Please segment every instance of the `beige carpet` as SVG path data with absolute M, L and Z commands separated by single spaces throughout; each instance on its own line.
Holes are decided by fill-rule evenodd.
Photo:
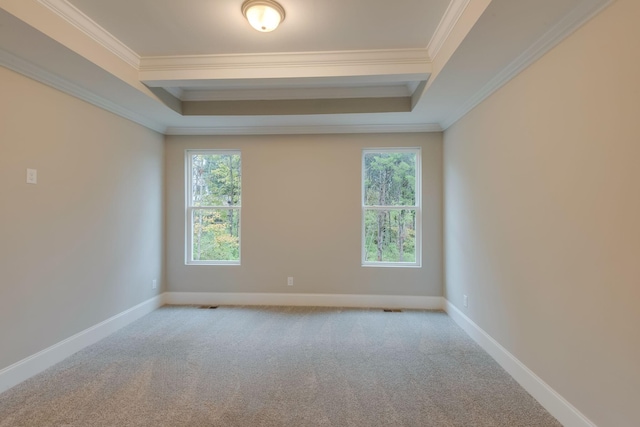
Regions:
M 416 311 L 386 313 L 381 310 L 285 307 L 221 307 L 215 310 L 190 307 L 164 307 L 33 378 L 0 395 L 0 426 L 324 426 L 510 426 L 560 426 L 551 416 L 442 312 Z

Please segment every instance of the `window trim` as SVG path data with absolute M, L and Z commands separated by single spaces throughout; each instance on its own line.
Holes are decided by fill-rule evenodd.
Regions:
M 185 265 L 206 265 L 237 266 L 241 265 L 242 253 L 242 154 L 240 150 L 230 149 L 187 149 L 185 152 L 185 206 Z M 219 155 L 240 155 L 240 184 L 241 192 L 240 205 L 234 206 L 201 206 L 195 207 L 191 205 L 192 199 L 192 192 L 193 186 L 191 180 L 192 176 L 192 156 L 197 154 L 208 155 L 214 154 Z M 239 239 L 238 260 L 193 260 L 193 212 L 200 209 L 238 210 L 239 214 L 238 241 Z
M 363 148 L 361 158 L 361 267 L 389 267 L 422 268 L 422 170 L 421 161 L 422 151 L 420 147 L 385 147 L 377 148 Z M 381 206 L 375 205 L 369 206 L 365 206 L 365 155 L 372 153 L 386 153 L 410 153 L 415 154 L 416 158 L 415 171 L 416 169 L 415 198 L 415 206 L 408 205 L 402 206 L 395 206 L 391 205 Z M 366 249 L 365 216 L 367 210 L 383 210 L 404 209 L 402 208 L 416 210 L 415 262 L 366 261 Z

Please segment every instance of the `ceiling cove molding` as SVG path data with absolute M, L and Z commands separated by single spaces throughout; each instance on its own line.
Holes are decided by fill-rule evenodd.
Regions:
M 590 0 L 583 3 L 554 26 L 499 73 L 490 80 L 466 102 L 449 117 L 441 122 L 441 126 L 445 130 L 463 117 L 474 108 L 549 51 L 616 0 Z
M 404 97 L 411 96 L 412 93 L 407 85 L 395 85 L 393 86 L 338 87 L 304 88 L 258 89 L 239 89 L 233 90 L 229 89 L 213 90 L 184 90 L 179 98 L 183 101 L 223 101 L 246 100 L 277 100 L 322 99 L 367 98 L 398 97 Z
M 90 37 L 95 41 L 136 69 L 139 69 L 141 58 L 127 46 L 66 0 L 37 0 L 42 4 L 63 19 Z
M 100 108 L 160 133 L 164 133 L 166 127 L 150 119 L 91 92 L 77 85 L 66 80 L 4 50 L 0 49 L 0 65 L 12 70 L 27 77 L 54 88 L 62 92 L 87 102 Z
M 390 50 L 347 51 L 253 54 L 207 55 L 163 56 L 141 57 L 140 72 L 184 70 L 247 69 L 285 67 L 333 67 L 356 66 L 399 65 L 424 65 L 424 72 L 430 72 L 431 60 L 426 49 L 398 49 Z
M 428 54 L 431 59 L 435 58 L 447 39 L 470 2 L 470 0 L 452 0 L 439 24 L 427 47 Z
M 359 125 L 319 125 L 297 126 L 236 126 L 232 127 L 226 126 L 200 127 L 168 127 L 165 132 L 165 135 L 276 135 L 311 134 L 344 134 L 367 133 L 410 133 L 441 132 L 443 128 L 438 124 L 381 124 Z

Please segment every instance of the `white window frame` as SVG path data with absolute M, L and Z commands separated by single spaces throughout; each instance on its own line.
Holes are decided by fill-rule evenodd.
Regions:
M 385 148 L 367 148 L 362 150 L 361 163 L 361 261 L 363 267 L 407 267 L 420 268 L 422 260 L 422 179 L 421 156 L 421 147 Z M 391 205 L 383 206 L 365 206 L 365 155 L 375 153 L 386 153 L 411 153 L 416 155 L 416 162 L 415 167 L 416 171 L 415 196 L 415 206 L 408 205 L 404 206 L 395 206 Z M 391 209 L 409 209 L 417 211 L 416 212 L 415 262 L 390 262 L 366 261 L 366 253 L 365 214 L 367 210 L 389 210 Z
M 240 171 L 242 171 L 242 155 L 240 150 L 212 149 L 202 149 L 198 150 L 185 150 L 185 265 L 240 265 L 242 253 L 242 211 L 241 207 L 242 203 L 242 173 L 240 176 L 241 200 L 240 205 L 228 206 L 201 206 L 195 207 L 191 205 L 193 198 L 192 190 L 193 186 L 191 181 L 192 177 L 192 156 L 200 154 L 205 155 L 240 155 Z M 193 260 L 193 210 L 212 209 L 238 210 L 239 216 L 238 236 L 239 240 L 239 260 Z

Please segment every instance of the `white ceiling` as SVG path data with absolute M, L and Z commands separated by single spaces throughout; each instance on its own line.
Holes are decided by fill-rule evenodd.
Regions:
M 250 27 L 239 10 L 243 0 L 0 0 L 0 64 L 53 86 L 165 134 L 243 134 L 435 131 L 446 128 L 611 1 L 607 0 L 280 0 L 287 13 L 284 23 L 273 33 L 259 33 Z
M 141 56 L 158 56 L 253 53 L 396 49 L 426 48 L 450 1 L 440 0 L 279 0 L 286 12 L 286 18 L 276 32 L 260 33 L 251 28 L 240 12 L 241 0 L 70 0 L 72 4 Z

